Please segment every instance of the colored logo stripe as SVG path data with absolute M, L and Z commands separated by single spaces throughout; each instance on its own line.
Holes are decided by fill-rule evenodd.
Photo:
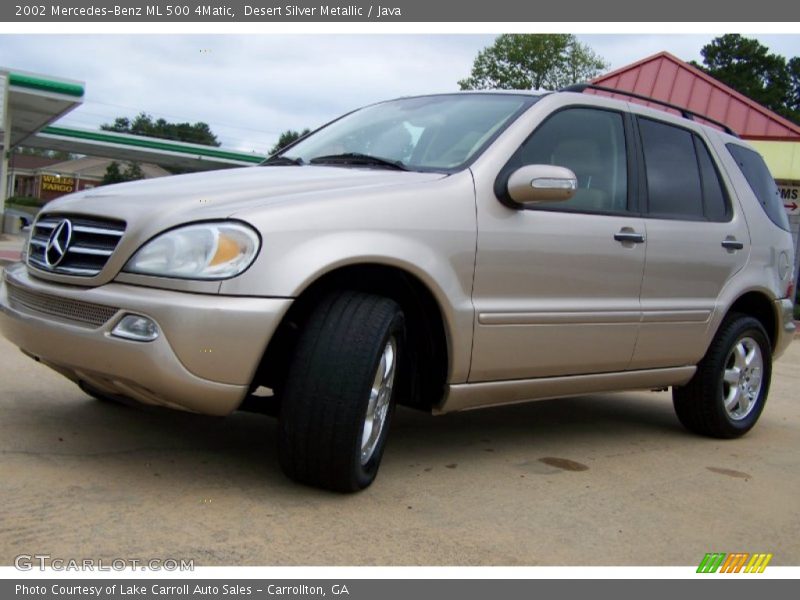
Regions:
M 748 553 L 734 553 L 728 555 L 728 557 L 723 564 L 720 573 L 738 573 L 741 569 L 745 562 L 750 556 Z
M 763 573 L 774 554 L 754 554 L 744 571 L 746 573 Z
M 715 573 L 722 563 L 726 556 L 726 553 L 707 553 L 701 562 L 696 572 L 701 573 Z
M 707 553 L 700 563 L 696 571 L 698 573 L 715 573 L 719 571 L 721 573 L 763 573 L 773 556 L 773 554 L 763 553 L 759 553 L 751 555 L 748 553 Z

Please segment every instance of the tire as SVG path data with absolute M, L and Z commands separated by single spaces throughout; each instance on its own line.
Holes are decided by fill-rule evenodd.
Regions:
M 314 310 L 301 333 L 287 374 L 279 419 L 278 453 L 282 470 L 290 478 L 304 484 L 340 492 L 354 492 L 368 487 L 377 475 L 397 394 L 398 380 L 403 375 L 406 337 L 403 312 L 395 302 L 383 297 L 357 292 L 340 292 L 324 299 Z
M 772 349 L 766 332 L 760 321 L 748 316 L 735 313 L 728 316 L 722 324 L 705 356 L 700 363 L 694 376 L 686 386 L 673 388 L 673 404 L 679 420 L 689 430 L 705 436 L 727 439 L 743 436 L 756 424 L 765 405 L 770 385 L 772 366 Z

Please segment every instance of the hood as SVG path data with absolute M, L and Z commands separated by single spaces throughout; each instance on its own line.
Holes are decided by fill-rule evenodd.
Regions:
M 64 212 L 122 219 L 128 223 L 128 229 L 143 227 L 148 220 L 157 223 L 159 229 L 194 220 L 223 218 L 244 210 L 255 210 L 278 203 L 300 199 L 331 199 L 357 190 L 361 192 L 373 191 L 377 188 L 414 184 L 444 178 L 442 173 L 421 173 L 369 168 L 347 168 L 323 166 L 266 166 L 239 168 L 157 178 L 95 188 L 60 198 L 48 204 L 46 212 Z
M 165 177 L 96 188 L 63 197 L 49 203 L 39 216 L 57 213 L 123 220 L 126 224 L 126 232 L 102 273 L 92 278 L 79 278 L 67 275 L 37 273 L 40 277 L 83 285 L 101 285 L 113 279 L 130 257 L 145 242 L 163 231 L 191 222 L 241 217 L 254 225 L 268 223 L 282 211 L 272 209 L 282 207 L 301 210 L 301 214 L 330 214 L 324 211 L 315 211 L 312 207 L 322 203 L 347 206 L 350 201 L 390 199 L 407 187 L 411 190 L 448 176 L 438 173 L 425 173 L 363 168 L 344 168 L 324 166 L 270 166 L 241 168 Z

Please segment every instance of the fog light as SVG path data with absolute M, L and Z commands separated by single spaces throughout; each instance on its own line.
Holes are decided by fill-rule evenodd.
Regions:
M 154 321 L 146 317 L 138 315 L 129 314 L 124 316 L 114 328 L 110 334 L 114 336 L 131 340 L 147 342 L 155 340 L 159 334 L 157 325 Z

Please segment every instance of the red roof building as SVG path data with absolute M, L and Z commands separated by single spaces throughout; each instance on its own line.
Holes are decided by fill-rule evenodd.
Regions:
M 800 127 L 768 109 L 691 65 L 666 52 L 661 52 L 597 78 L 591 83 L 644 95 L 682 107 L 724 123 L 743 138 L 755 140 L 783 140 L 800 141 Z

